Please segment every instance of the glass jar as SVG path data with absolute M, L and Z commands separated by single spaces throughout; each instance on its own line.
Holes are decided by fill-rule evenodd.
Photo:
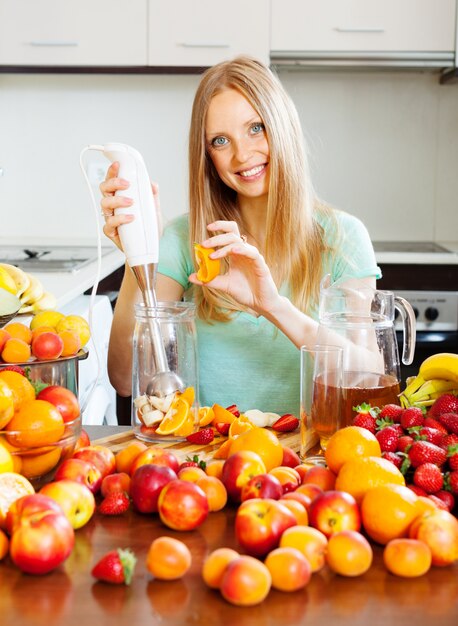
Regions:
M 135 305 L 135 317 L 136 321 L 133 340 L 132 391 L 132 427 L 137 438 L 148 441 L 181 440 L 198 429 L 198 413 L 199 407 L 197 349 L 195 318 L 195 304 L 186 302 L 163 302 L 154 307 L 147 307 L 142 303 Z M 182 382 L 182 390 L 162 395 L 151 392 L 151 384 L 157 374 L 163 373 L 164 365 Z

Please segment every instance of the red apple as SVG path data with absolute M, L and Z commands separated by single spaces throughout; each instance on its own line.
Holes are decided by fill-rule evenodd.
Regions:
M 102 478 L 116 471 L 116 462 L 114 453 L 106 446 L 96 445 L 91 445 L 78 449 L 73 455 L 73 457 L 87 461 L 96 466 L 101 471 Z
M 56 385 L 49 385 L 40 391 L 37 396 L 37 399 L 46 400 L 55 406 L 61 414 L 63 419 L 66 423 L 73 421 L 80 416 L 80 408 L 78 400 L 75 394 L 70 390 L 64 387 Z
M 342 491 L 333 490 L 324 492 L 313 499 L 309 509 L 309 525 L 319 530 L 328 538 L 333 534 L 345 530 L 350 530 L 359 531 L 361 527 L 361 516 L 358 504 L 353 496 L 346 492 Z
M 99 469 L 91 463 L 82 459 L 73 457 L 63 461 L 59 467 L 53 479 L 57 481 L 64 479 L 72 480 L 80 483 L 88 487 L 93 494 L 97 493 L 100 488 L 102 480 L 102 475 Z
M 169 467 L 177 474 L 179 470 L 180 462 L 177 456 L 172 452 L 156 446 L 151 446 L 139 454 L 134 461 L 131 468 L 131 477 L 139 466 L 150 464 L 155 464 Z
M 143 513 L 153 513 L 158 511 L 158 499 L 162 490 L 168 483 L 177 478 L 176 474 L 170 467 L 161 465 L 147 464 L 139 467 L 133 474 L 131 478 L 130 491 L 130 495 L 133 505 L 138 512 Z
M 264 463 L 260 456 L 256 453 L 251 451 L 239 451 L 230 456 L 225 462 L 223 467 L 221 479 L 226 488 L 229 498 L 235 502 L 240 502 L 242 489 L 249 480 L 255 476 L 266 473 L 266 468 Z
M 104 497 L 111 493 L 120 493 L 124 492 L 128 494 L 130 493 L 131 477 L 127 473 L 123 472 L 115 472 L 117 473 L 110 474 L 102 479 L 101 488 L 101 495 Z
M 61 508 L 54 500 L 42 494 L 31 494 L 20 498 L 12 504 L 7 515 L 7 525 L 10 529 L 11 534 L 10 547 L 10 555 L 14 563 L 21 571 L 31 574 L 46 574 L 60 565 L 71 553 L 74 543 L 74 530 Z
M 248 481 L 242 488 L 241 497 L 242 502 L 254 498 L 268 498 L 278 500 L 283 496 L 283 489 L 279 480 L 274 476 L 267 474 L 260 474 L 259 476 L 255 476 Z
M 95 499 L 93 494 L 88 487 L 76 481 L 63 479 L 58 481 L 48 483 L 41 488 L 39 493 L 48 496 L 57 502 L 61 507 L 64 513 L 74 529 L 78 529 L 84 526 L 91 518 L 95 510 Z
M 158 501 L 158 509 L 161 520 L 165 525 L 174 530 L 184 531 L 193 530 L 203 523 L 207 517 L 209 512 L 209 506 L 207 498 L 203 490 L 194 483 L 177 479 L 171 481 L 164 487 L 160 493 Z
M 235 520 L 235 532 L 238 542 L 248 554 L 257 557 L 263 557 L 278 546 L 282 535 L 285 530 L 297 524 L 296 518 L 291 511 L 277 500 L 269 499 L 250 499 L 242 503 L 237 512 Z
M 295 468 L 302 463 L 300 458 L 296 452 L 291 448 L 287 446 L 283 446 L 283 459 L 281 465 L 290 467 Z

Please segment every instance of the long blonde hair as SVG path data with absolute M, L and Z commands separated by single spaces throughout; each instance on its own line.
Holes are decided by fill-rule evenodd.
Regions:
M 315 218 L 316 210 L 331 214 L 331 210 L 317 200 L 310 180 L 302 130 L 296 108 L 277 78 L 266 66 L 251 57 L 241 56 L 212 67 L 204 73 L 194 99 L 190 129 L 189 148 L 190 243 L 208 238 L 207 225 L 216 220 L 234 220 L 242 225 L 235 192 L 221 181 L 208 154 L 205 137 L 205 126 L 208 107 L 213 96 L 226 89 L 235 89 L 245 97 L 263 121 L 270 150 L 270 171 L 264 256 L 278 287 L 285 282 L 289 283 L 291 300 L 302 311 L 309 312 L 316 306 L 319 293 L 319 283 L 322 276 L 322 255 L 325 248 L 322 230 Z M 227 321 L 231 316 L 231 311 L 242 309 L 232 298 L 218 291 L 205 287 L 196 292 L 197 313 L 201 319 Z

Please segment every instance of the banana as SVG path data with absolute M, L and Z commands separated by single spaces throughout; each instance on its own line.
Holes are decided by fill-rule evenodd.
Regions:
M 455 381 L 435 378 L 437 379 L 426 380 L 417 391 L 409 396 L 409 400 L 412 402 L 422 401 L 434 396 L 436 394 L 440 395 L 446 392 L 453 390 L 458 385 Z
M 0 269 L 6 270 L 14 282 L 16 287 L 15 295 L 19 297 L 26 291 L 30 284 L 30 279 L 28 275 L 21 269 L 13 265 L 8 264 L 4 263 L 0 263 Z
M 20 309 L 19 313 L 36 313 L 40 311 L 48 310 L 52 310 L 56 308 L 57 304 L 56 297 L 51 293 L 43 290 L 43 295 L 36 301 L 31 304 L 23 304 Z
M 13 295 L 17 295 L 17 290 L 15 282 L 7 270 L 0 266 L 0 287 L 4 289 Z
M 458 354 L 452 353 L 439 353 L 434 355 L 433 355 L 424 360 L 419 369 L 419 374 L 424 380 L 441 379 L 450 380 L 458 382 Z
M 36 277 L 30 274 L 27 274 L 30 280 L 30 285 L 22 295 L 20 298 L 22 304 L 25 305 L 32 304 L 38 301 L 43 296 L 44 290 L 43 286 L 40 280 Z

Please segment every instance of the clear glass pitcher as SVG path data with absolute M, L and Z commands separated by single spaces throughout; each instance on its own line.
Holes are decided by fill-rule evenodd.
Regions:
M 402 362 L 407 365 L 413 361 L 415 345 L 415 314 L 410 304 L 404 299 L 384 290 L 376 290 L 369 287 L 356 289 L 352 286 L 351 281 L 331 284 L 329 275 L 322 280 L 320 292 L 319 315 L 319 327 L 316 343 L 320 345 L 339 345 L 343 347 L 342 403 L 342 426 L 351 425 L 355 414 L 353 408 L 364 402 L 380 407 L 389 403 L 399 403 L 398 396 L 400 392 L 400 362 L 394 322 L 396 309 L 400 313 L 403 324 L 403 343 Z
M 198 429 L 198 411 L 199 407 L 197 347 L 195 321 L 195 304 L 186 302 L 160 302 L 154 307 L 147 307 L 143 303 L 135 305 L 135 327 L 133 340 L 132 389 L 132 427 L 137 438 L 150 441 L 174 440 L 182 439 Z M 155 375 L 161 370 L 164 354 L 170 371 L 178 375 L 186 389 L 182 392 L 175 392 L 165 397 L 156 397 L 147 394 L 149 384 Z M 159 333 L 165 351 L 160 355 L 155 355 L 155 343 L 152 337 L 153 332 Z

